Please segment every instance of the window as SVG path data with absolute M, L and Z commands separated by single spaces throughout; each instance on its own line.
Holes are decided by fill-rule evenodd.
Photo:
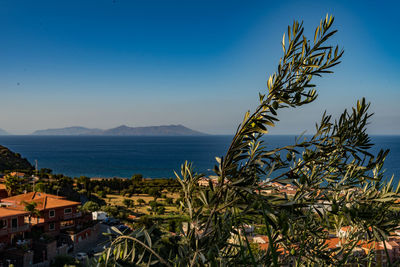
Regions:
M 49 216 L 50 218 L 55 217 L 55 210 L 50 210 L 49 212 Z
M 68 214 L 72 212 L 72 209 L 71 208 L 67 208 L 65 209 L 64 210 L 64 214 Z
M 55 230 L 55 223 L 53 222 L 49 224 L 49 230 L 52 231 L 50 230 Z
M 12 228 L 17 228 L 18 226 L 18 218 L 12 218 L 11 223 Z
M 8 228 L 7 227 L 7 219 L 4 219 L 0 220 L 0 229 Z

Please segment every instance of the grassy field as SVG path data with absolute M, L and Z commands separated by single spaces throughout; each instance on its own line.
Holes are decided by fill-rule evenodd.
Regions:
M 107 193 L 106 198 L 102 198 L 106 201 L 106 203 L 111 205 L 114 206 L 121 206 L 126 207 L 123 203 L 124 198 L 125 199 L 130 199 L 134 201 L 134 208 L 130 208 L 129 210 L 141 213 L 148 214 L 149 214 L 148 208 L 149 208 L 148 202 L 154 200 L 154 198 L 153 197 L 146 194 L 139 194 L 133 195 L 130 197 L 125 197 L 120 195 L 112 194 L 108 194 Z M 171 213 L 177 212 L 178 211 L 175 205 L 176 204 L 170 205 L 165 204 L 165 199 L 161 198 L 157 198 L 157 202 L 163 203 L 166 210 L 166 214 Z M 179 199 L 179 194 L 175 193 L 176 194 L 166 193 L 167 197 L 174 199 L 174 203 L 178 197 Z M 140 206 L 137 202 L 138 199 L 143 199 L 146 203 Z

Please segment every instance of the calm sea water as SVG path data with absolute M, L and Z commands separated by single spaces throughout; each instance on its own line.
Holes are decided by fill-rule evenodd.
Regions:
M 50 168 L 56 173 L 62 173 L 71 177 L 84 175 L 91 177 L 129 177 L 136 173 L 140 173 L 147 177 L 174 177 L 173 170 L 179 171 L 181 164 L 186 160 L 193 162 L 196 171 L 210 175 L 215 162 L 215 156 L 222 156 L 228 147 L 232 137 L 228 136 L 171 137 L 123 137 L 101 136 L 0 136 L 0 144 L 5 146 L 27 158 L 32 163 L 37 159 L 39 168 Z M 400 136 L 373 136 L 372 139 L 376 146 L 371 150 L 375 152 L 382 148 L 389 148 L 391 151 L 385 164 L 387 176 L 394 174 L 396 178 L 400 177 Z M 266 141 L 268 146 L 272 148 L 293 143 L 295 136 L 267 136 Z

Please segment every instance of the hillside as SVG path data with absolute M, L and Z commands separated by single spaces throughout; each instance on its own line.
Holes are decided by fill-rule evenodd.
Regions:
M 33 170 L 34 168 L 29 162 L 27 159 L 21 157 L 21 155 L 17 153 L 12 152 L 12 151 L 5 147 L 0 145 L 0 171 L 9 170 Z
M 93 129 L 82 127 L 71 127 L 55 129 L 39 130 L 31 134 L 34 135 L 94 135 L 117 136 L 195 136 L 206 135 L 205 133 L 199 132 L 186 127 L 182 125 L 165 125 L 159 126 L 137 127 L 129 127 L 125 125 L 105 130 L 97 129 Z

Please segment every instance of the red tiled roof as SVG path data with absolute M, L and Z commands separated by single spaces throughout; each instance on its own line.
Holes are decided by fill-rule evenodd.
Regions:
M 36 209 L 41 210 L 53 208 L 71 206 L 80 205 L 80 202 L 70 201 L 65 199 L 65 197 L 57 196 L 49 194 L 37 192 L 30 192 L 30 193 L 18 195 L 11 197 L 2 199 L 1 202 L 8 203 L 12 203 L 20 209 L 24 207 L 24 202 L 33 202 L 38 203 Z
M 11 197 L 5 198 L 1 201 L 6 202 L 14 202 L 31 201 L 37 199 L 42 198 L 47 196 L 48 197 L 60 199 L 65 199 L 65 197 L 48 194 L 39 192 L 29 192 L 29 193 L 17 195 Z
M 8 208 L 2 207 L 0 207 L 0 218 L 10 217 L 11 216 L 24 215 L 28 215 L 29 213 L 30 212 L 24 211 L 23 211 L 15 209 Z
M 332 249 L 337 248 L 341 241 L 342 240 L 336 237 L 334 238 L 330 238 L 325 241 L 325 244 L 329 247 L 327 248 Z

